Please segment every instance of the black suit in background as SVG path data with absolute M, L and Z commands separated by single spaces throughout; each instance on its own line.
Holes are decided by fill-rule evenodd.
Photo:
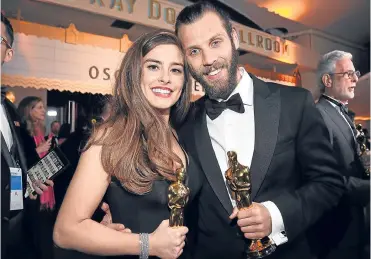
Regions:
M 2 236 L 1 247 L 1 252 L 2 258 L 11 259 L 22 259 L 35 258 L 34 249 L 32 244 L 32 240 L 29 236 L 26 230 L 25 218 L 29 217 L 27 204 L 24 199 L 24 209 L 17 211 L 10 211 L 10 171 L 9 167 L 15 167 L 14 160 L 18 162 L 19 166 L 22 170 L 23 192 L 25 192 L 26 183 L 27 163 L 25 155 L 24 156 L 23 145 L 20 135 L 22 134 L 22 130 L 20 126 L 20 119 L 13 104 L 3 96 L 3 91 L 1 102 L 5 110 L 8 122 L 10 127 L 13 140 L 12 152 L 10 152 L 2 134 L 1 149 L 1 221 L 1 232 Z
M 309 240 L 312 238 L 307 230 L 328 210 L 337 205 L 344 191 L 344 183 L 333 155 L 327 129 L 320 114 L 316 108 L 311 95 L 308 91 L 300 88 L 284 87 L 271 83 L 266 83 L 251 75 L 253 79 L 254 89 L 255 145 L 251 166 L 252 192 L 252 199 L 256 202 L 271 201 L 276 204 L 282 215 L 288 239 L 288 243 L 278 246 L 277 250 L 268 258 L 296 259 L 317 258 Z M 244 258 L 244 240 L 235 221 L 231 222 L 228 217 L 232 212 L 232 207 L 223 178 L 224 173 L 220 169 L 211 142 L 207 127 L 204 105 L 204 97 L 196 103 L 179 135 L 187 150 L 193 157 L 198 158 L 207 179 L 200 194 L 197 206 L 193 210 L 196 215 L 193 228 L 189 237 L 196 236 L 187 242 L 194 254 L 192 258 L 201 259 L 212 259 L 221 258 L 240 259 Z
M 316 105 L 322 115 L 330 134 L 330 140 L 333 147 L 334 153 L 341 167 L 345 181 L 346 191 L 344 197 L 338 207 L 326 215 L 321 221 L 319 225 L 319 232 L 322 238 L 319 240 L 322 245 L 322 258 L 337 258 L 335 259 L 361 258 L 361 253 L 366 244 L 363 234 L 367 227 L 365 224 L 363 216 L 363 209 L 370 201 L 370 181 L 365 179 L 365 171 L 356 151 L 356 143 L 352 132 L 346 121 L 335 107 L 322 97 Z

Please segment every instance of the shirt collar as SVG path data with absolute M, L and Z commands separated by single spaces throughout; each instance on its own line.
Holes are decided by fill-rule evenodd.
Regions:
M 325 99 L 328 103 L 334 107 L 339 113 L 343 114 L 343 112 L 340 108 L 340 106 L 335 103 L 330 101 L 330 100 Z M 334 98 L 330 96 L 324 94 L 322 94 L 328 98 L 333 100 L 341 104 L 348 105 L 346 104 L 345 104 Z
M 225 101 L 227 101 L 235 94 L 239 93 L 241 97 L 243 104 L 252 106 L 253 104 L 253 80 L 243 67 L 239 67 L 238 71 L 241 75 L 241 79 L 234 90 L 230 95 Z M 220 99 L 219 99 L 218 101 L 224 101 Z
M 331 96 L 324 94 L 323 95 L 329 98 L 330 99 L 331 99 L 340 104 L 347 105 L 348 105 L 348 101 L 344 102 L 337 99 Z M 335 103 L 334 105 L 336 105 Z

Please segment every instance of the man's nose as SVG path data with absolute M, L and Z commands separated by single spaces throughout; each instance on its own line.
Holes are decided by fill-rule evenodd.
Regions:
M 203 51 L 202 55 L 203 61 L 203 65 L 206 66 L 210 66 L 215 62 L 216 58 L 213 52 L 211 51 Z

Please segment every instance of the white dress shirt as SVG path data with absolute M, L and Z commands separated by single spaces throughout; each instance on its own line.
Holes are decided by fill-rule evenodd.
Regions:
M 6 143 L 9 150 L 10 151 L 13 144 L 13 139 L 11 131 L 7 117 L 5 111 L 5 109 L 1 103 L 0 108 L 0 122 L 1 120 L 0 127 L 1 133 L 2 133 Z
M 216 119 L 212 120 L 207 116 L 207 125 L 213 148 L 220 168 L 223 175 L 222 178 L 226 181 L 224 173 L 228 168 L 228 162 L 227 151 L 234 151 L 237 153 L 238 161 L 242 164 L 250 168 L 254 151 L 255 137 L 254 108 L 254 102 L 253 97 L 254 90 L 253 81 L 247 72 L 242 68 L 238 71 L 241 73 L 242 77 L 237 86 L 227 100 L 236 93 L 239 93 L 244 104 L 245 113 L 238 113 L 228 109 L 224 110 Z M 285 229 L 281 213 L 275 204 L 271 201 L 267 201 L 262 203 L 268 210 L 271 216 L 272 222 L 272 234 L 269 236 L 276 245 L 279 245 L 287 242 L 287 238 L 284 232 Z M 229 191 L 229 197 L 234 208 L 236 204 Z

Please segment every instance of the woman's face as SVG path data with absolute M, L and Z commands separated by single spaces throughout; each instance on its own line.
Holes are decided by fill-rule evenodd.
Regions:
M 40 102 L 36 103 L 36 105 L 31 109 L 30 114 L 33 121 L 44 121 L 45 119 L 45 109 L 43 104 L 40 100 Z
M 147 55 L 143 57 L 142 62 L 141 88 L 150 105 L 157 109 L 164 111 L 169 111 L 172 106 L 177 102 L 181 94 L 185 79 L 184 70 L 184 62 L 181 50 L 176 45 L 159 45 L 150 51 Z

